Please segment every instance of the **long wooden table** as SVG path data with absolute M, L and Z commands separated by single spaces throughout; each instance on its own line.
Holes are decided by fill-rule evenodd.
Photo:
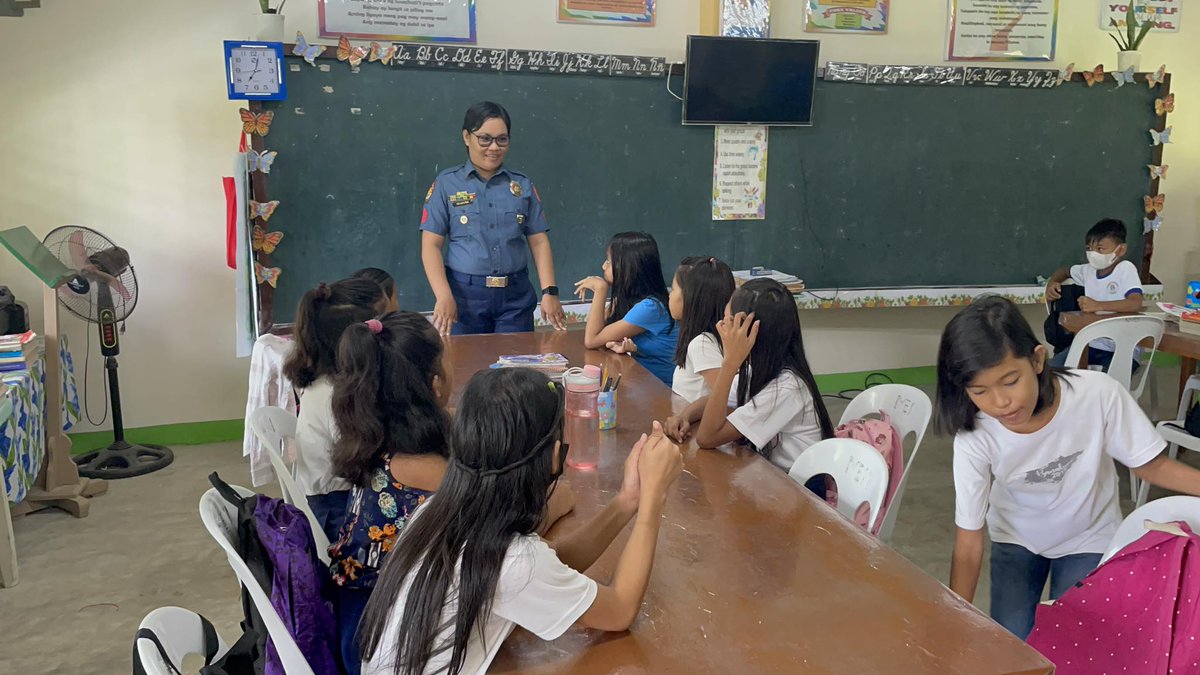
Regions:
M 1181 397 L 1187 380 L 1195 372 L 1197 363 L 1200 359 L 1200 336 L 1180 332 L 1177 322 L 1166 320 L 1162 338 L 1157 350 L 1181 357 L 1179 380 L 1179 392 Z M 1077 333 L 1085 327 L 1100 320 L 1124 316 L 1138 316 L 1140 313 L 1102 313 L 1076 311 L 1061 313 L 1059 323 L 1063 328 L 1073 333 Z
M 556 641 L 546 643 L 519 628 L 505 643 L 490 672 L 571 673 L 936 673 L 1052 673 L 1053 667 L 1047 660 L 888 547 L 862 532 L 770 463 L 747 449 L 716 451 L 685 448 L 685 470 L 669 495 L 652 576 L 642 612 L 629 632 L 612 634 L 574 627 Z M 575 512 L 559 525 L 574 528 L 600 510 L 620 487 L 624 457 L 638 435 L 682 405 L 662 383 L 628 357 L 583 349 L 581 332 L 451 337 L 447 356 L 458 393 L 476 371 L 490 366 L 499 355 L 556 352 L 569 356 L 573 365 L 605 365 L 624 376 L 618 393 L 618 428 L 602 434 L 599 469 L 585 472 L 568 469 L 566 476 L 579 497 Z M 597 580 L 608 581 L 628 533 L 628 528 L 589 572 Z

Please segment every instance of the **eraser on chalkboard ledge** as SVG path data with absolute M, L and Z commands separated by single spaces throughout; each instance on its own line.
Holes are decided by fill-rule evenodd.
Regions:
M 774 271 L 766 268 L 762 266 L 755 266 L 750 269 L 750 274 L 752 277 L 761 276 L 770 276 L 774 274 Z

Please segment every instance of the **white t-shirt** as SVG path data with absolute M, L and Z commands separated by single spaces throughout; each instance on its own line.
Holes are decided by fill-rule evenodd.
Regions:
M 692 339 L 687 348 L 685 367 L 676 367 L 672 388 L 674 392 L 690 403 L 708 395 L 710 391 L 701 373 L 722 367 L 723 354 L 717 340 L 711 333 L 705 332 Z
M 309 495 L 325 494 L 333 491 L 350 489 L 350 483 L 334 474 L 331 457 L 334 445 L 339 436 L 333 416 L 331 405 L 334 386 L 328 377 L 320 377 L 301 393 L 296 435 L 297 457 L 295 476 L 298 486 Z
M 1019 545 L 1036 554 L 1054 559 L 1078 553 L 1105 553 L 1122 519 L 1118 498 L 1118 480 L 1113 458 L 1130 467 L 1140 467 L 1155 459 L 1166 443 L 1126 389 L 1105 373 L 1078 370 L 1060 382 L 1061 401 L 1053 419 L 1041 429 L 1029 434 L 1014 433 L 990 416 L 978 413 L 974 432 L 961 432 L 955 436 L 953 465 L 956 495 L 956 526 L 969 530 L 981 529 L 986 521 L 992 541 Z
M 472 631 L 461 673 L 466 675 L 483 674 L 516 624 L 545 640 L 554 640 L 560 636 L 591 607 L 597 593 L 596 582 L 561 562 L 553 550 L 537 535 L 520 536 L 510 545 L 501 568 L 491 612 L 486 618 L 481 641 L 477 624 Z M 407 581 L 392 609 L 380 644 L 373 658 L 362 663 L 361 675 L 391 675 L 396 653 L 395 634 L 406 604 L 409 587 Z M 450 600 L 443 611 L 442 622 L 446 627 L 435 640 L 435 644 L 443 644 L 453 639 L 453 617 L 457 608 L 456 600 Z M 452 654 L 448 649 L 430 660 L 423 672 L 434 673 L 445 667 Z M 457 588 L 451 586 L 447 595 L 453 597 Z
M 1126 299 L 1132 293 L 1142 293 L 1140 278 L 1137 268 L 1132 262 L 1125 260 L 1120 262 L 1110 273 L 1103 277 L 1096 276 L 1098 271 L 1089 264 L 1074 265 L 1070 269 L 1070 279 L 1083 286 L 1085 296 L 1103 302 Z M 1089 348 L 1112 352 L 1116 349 L 1114 341 L 1108 338 L 1102 338 L 1091 341 Z
M 790 371 L 784 371 L 744 405 L 731 412 L 727 419 L 745 438 L 769 456 L 771 462 L 788 472 L 800 454 L 809 447 L 822 439 L 822 434 L 812 395 L 799 377 Z M 736 404 L 736 398 L 731 403 Z

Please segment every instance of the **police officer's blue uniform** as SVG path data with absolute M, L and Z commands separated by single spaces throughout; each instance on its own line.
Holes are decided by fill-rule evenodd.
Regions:
M 529 279 L 527 268 L 528 236 L 549 230 L 534 184 L 523 174 L 502 166 L 490 180 L 484 181 L 471 162 L 440 172 L 427 194 L 420 229 L 448 238 L 449 243 L 446 255 L 447 279 L 457 305 L 458 319 L 453 328 L 454 334 L 526 332 L 533 330 L 533 310 L 540 299 Z

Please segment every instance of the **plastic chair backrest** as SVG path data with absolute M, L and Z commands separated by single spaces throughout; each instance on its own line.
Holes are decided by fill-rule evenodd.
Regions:
M 918 388 L 901 384 L 884 384 L 868 388 L 856 396 L 847 406 L 841 417 L 839 424 L 877 414 L 881 411 L 887 412 L 903 444 L 911 433 L 915 436 L 915 441 L 905 463 L 899 484 L 886 513 L 878 535 L 880 540 L 888 543 L 893 533 L 910 471 L 932 416 L 932 404 L 928 396 Z
M 235 546 L 237 523 L 236 509 L 211 487 L 201 498 L 199 506 L 200 515 L 206 528 L 222 549 L 241 586 L 247 590 L 265 625 L 278 653 L 285 671 L 290 675 L 311 675 L 313 671 L 271 603 L 268 593 L 258 583 L 249 568 L 237 553 Z M 256 493 L 234 484 L 233 489 L 243 496 L 252 497 Z
M 885 460 L 876 449 L 864 442 L 852 439 L 834 438 L 818 442 L 801 453 L 789 472 L 791 478 L 803 486 L 813 476 L 828 474 L 835 480 L 838 494 L 837 511 L 852 521 L 860 504 L 867 503 L 869 508 L 868 523 L 874 523 L 884 499 L 888 485 L 888 472 Z
M 1148 338 L 1152 340 L 1153 346 L 1143 352 L 1143 363 L 1150 364 L 1162 338 L 1164 323 L 1161 318 L 1143 315 L 1114 317 L 1097 321 L 1085 327 L 1078 332 L 1069 350 L 1066 363 L 1071 368 L 1077 367 L 1083 355 L 1083 350 L 1093 341 L 1100 338 L 1110 338 L 1115 344 L 1114 356 L 1107 373 L 1127 388 L 1136 400 L 1142 396 L 1151 367 L 1141 367 L 1137 383 L 1133 382 L 1132 365 L 1138 343 Z
M 1195 531 L 1200 532 L 1200 497 L 1186 496 L 1171 496 L 1149 502 L 1133 511 L 1123 520 L 1108 549 L 1102 558 L 1101 563 L 1106 562 L 1126 546 L 1143 536 L 1146 532 L 1144 524 L 1145 520 L 1161 523 L 1184 521 Z
M 138 656 L 144 671 L 149 675 L 175 675 L 178 670 L 182 669 L 185 656 L 192 654 L 204 655 L 206 648 L 200 615 L 180 607 L 168 606 L 155 609 L 145 616 L 138 629 L 148 629 L 156 635 L 170 660 L 170 664 L 164 662 L 162 655 L 151 640 L 143 638 L 137 640 Z M 218 660 L 228 649 L 227 643 L 217 634 L 218 648 L 213 658 Z
M 272 467 L 279 482 L 284 502 L 297 508 L 303 512 L 310 525 L 318 555 L 324 564 L 328 564 L 330 560 L 328 554 L 329 540 L 307 501 L 307 494 L 296 482 L 282 455 L 281 450 L 287 439 L 294 438 L 297 425 L 296 417 L 290 412 L 281 408 L 270 406 L 265 406 L 257 409 L 249 416 L 248 423 L 253 432 L 268 453 Z

